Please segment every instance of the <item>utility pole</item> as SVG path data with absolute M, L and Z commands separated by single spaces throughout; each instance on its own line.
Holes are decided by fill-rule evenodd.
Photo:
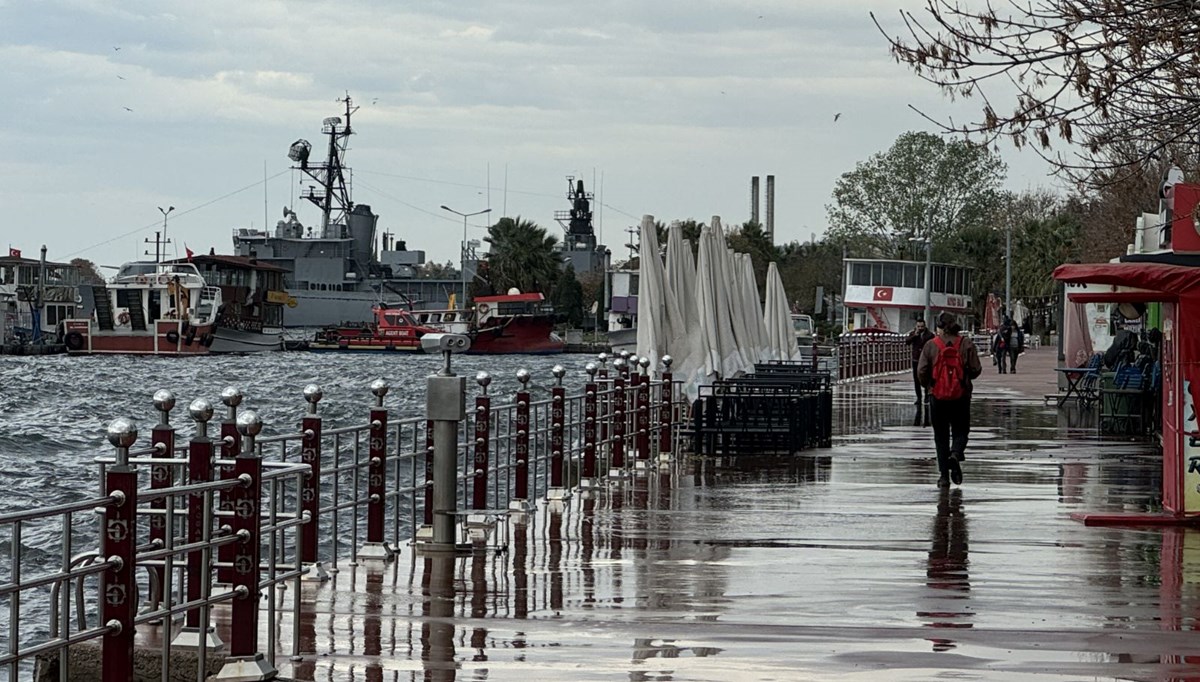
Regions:
M 440 205 L 442 209 L 455 214 L 463 218 L 463 239 L 461 247 L 461 258 L 460 262 L 461 274 L 462 299 L 459 305 L 465 310 L 467 306 L 467 281 L 466 268 L 467 244 L 467 218 L 475 216 L 490 213 L 492 209 L 488 208 L 483 210 L 471 213 L 463 213 L 455 210 L 445 205 Z
M 1012 226 L 1010 222 L 1008 226 L 1006 238 L 1006 284 L 1005 307 L 1006 315 L 1011 318 L 1012 314 L 1011 290 L 1012 280 L 1011 252 L 1012 242 Z

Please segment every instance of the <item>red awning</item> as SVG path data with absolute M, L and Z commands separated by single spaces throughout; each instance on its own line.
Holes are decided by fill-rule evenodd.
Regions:
M 1070 264 L 1061 265 L 1052 273 L 1055 279 L 1069 283 L 1090 284 L 1107 284 L 1134 288 L 1146 291 L 1144 301 L 1172 301 L 1186 298 L 1200 302 L 1200 268 L 1155 263 L 1131 262 Z M 1114 292 L 1113 297 L 1128 301 L 1130 292 Z M 1097 292 L 1089 292 L 1089 298 L 1094 298 Z

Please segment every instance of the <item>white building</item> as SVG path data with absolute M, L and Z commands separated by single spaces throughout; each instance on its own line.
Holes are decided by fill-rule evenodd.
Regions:
M 922 261 L 867 259 L 844 259 L 843 331 L 871 328 L 900 332 L 910 330 L 916 320 L 922 316 L 926 303 L 926 263 Z M 932 317 L 944 311 L 955 313 L 963 322 L 971 313 L 972 307 L 971 288 L 972 268 L 932 262 L 929 266 L 931 284 L 928 294 Z

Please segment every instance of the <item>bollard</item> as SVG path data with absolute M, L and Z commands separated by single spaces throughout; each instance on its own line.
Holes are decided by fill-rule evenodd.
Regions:
M 190 442 L 188 453 L 189 464 L 188 475 L 189 484 L 205 483 L 212 480 L 213 441 L 208 437 L 208 423 L 215 412 L 209 400 L 195 399 L 188 407 L 189 414 L 196 423 L 196 433 Z M 198 607 L 187 611 L 185 625 L 173 641 L 172 647 L 183 650 L 199 651 L 203 648 L 209 651 L 220 651 L 224 646 L 212 626 L 205 624 L 204 644 L 200 642 L 202 624 L 201 609 Z M 193 550 L 187 554 L 186 587 L 188 602 L 197 602 L 205 597 L 205 585 L 211 578 L 211 556 L 206 556 L 206 550 Z M 206 522 L 211 523 L 211 518 L 206 515 L 206 497 L 210 493 L 192 493 L 188 498 L 188 543 L 194 545 L 208 540 L 212 527 L 206 528 Z
M 516 395 L 516 422 L 517 430 L 515 436 L 515 472 L 514 497 L 510 502 L 510 508 L 516 511 L 528 511 L 529 487 L 528 477 L 529 473 L 530 397 L 528 386 L 531 376 L 527 369 L 521 369 L 516 372 L 516 377 L 521 386 Z
M 370 412 L 368 480 L 367 540 L 358 553 L 358 558 L 364 560 L 389 561 L 394 553 L 384 540 L 384 521 L 386 501 L 386 452 L 388 415 L 384 405 L 384 399 L 389 389 L 389 385 L 384 379 L 375 379 L 369 388 L 375 397 L 375 406 Z
M 123 682 L 133 679 L 134 631 L 134 620 L 136 612 L 136 584 L 134 579 L 136 539 L 137 485 L 137 472 L 128 462 L 129 448 L 137 440 L 137 429 L 133 422 L 120 417 L 107 426 L 107 439 L 117 449 L 115 465 L 108 467 L 105 473 L 105 489 L 115 502 L 105 509 L 104 532 L 101 538 L 101 555 L 112 565 L 100 576 L 101 588 L 100 620 L 107 629 L 103 639 L 102 648 L 103 682 Z
M 610 458 L 610 476 L 623 476 L 625 449 L 625 426 L 626 422 L 625 405 L 625 386 L 624 371 L 626 363 L 625 359 L 618 359 L 613 362 L 614 369 L 612 410 L 607 421 L 611 422 L 612 438 L 612 450 Z
M 224 389 L 221 394 L 221 400 L 228 408 L 228 416 L 221 424 L 221 459 L 230 460 L 235 459 L 241 451 L 241 435 L 237 428 L 236 421 L 238 414 L 238 407 L 245 397 L 238 388 L 231 386 Z M 218 583 L 225 586 L 233 582 L 231 563 L 236 549 L 230 544 L 225 544 L 218 549 Z M 231 491 L 222 491 L 219 497 L 218 511 L 225 515 L 219 517 L 219 528 L 229 528 L 228 514 L 232 512 Z M 220 466 L 220 476 L 222 480 L 235 477 L 233 465 Z
M 662 360 L 664 367 L 662 374 L 659 419 L 659 463 L 669 462 L 673 453 L 673 422 L 674 418 L 673 389 L 673 375 L 670 369 L 674 359 L 669 355 L 663 355 Z
M 491 380 L 490 374 L 482 370 L 476 376 L 476 381 L 482 392 L 476 399 L 474 432 L 475 436 L 474 461 L 474 473 L 472 493 L 472 505 L 474 509 L 484 509 L 488 508 L 487 499 L 489 471 L 490 423 L 490 397 L 487 393 Z
M 610 356 L 606 353 L 599 353 L 598 358 L 600 363 L 598 371 L 599 385 L 605 387 L 605 395 L 600 398 L 598 392 L 597 416 L 598 430 L 598 442 L 603 446 L 607 445 L 610 435 L 608 420 L 611 410 L 612 393 L 607 390 L 609 386 L 608 379 L 608 363 Z
M 231 602 L 229 657 L 217 675 L 211 679 L 244 682 L 274 679 L 278 672 L 259 650 L 259 606 L 260 540 L 262 477 L 262 460 L 255 449 L 255 438 L 262 430 L 262 421 L 253 410 L 247 410 L 238 416 L 236 426 L 242 438 L 243 450 L 235 459 L 234 476 L 243 483 L 232 491 L 233 517 L 230 524 L 239 541 L 231 544 L 234 549 L 232 590 L 236 593 Z
M 564 436 L 565 422 L 565 390 L 561 383 L 567 370 L 561 365 L 555 365 L 551 371 L 557 383 L 552 387 L 551 422 L 551 432 L 550 445 L 551 449 L 550 472 L 550 483 L 547 493 L 547 499 L 554 501 L 564 501 L 570 496 L 564 485 L 564 458 L 565 440 Z
M 422 336 L 422 348 L 428 352 L 442 351 L 444 358 L 443 368 L 440 372 L 427 378 L 427 397 L 426 416 L 433 424 L 432 542 L 426 544 L 426 549 L 434 551 L 453 551 L 455 547 L 455 531 L 457 507 L 457 453 L 459 426 L 465 417 L 465 377 L 455 376 L 451 370 L 451 352 L 469 349 L 469 339 L 463 335 L 436 333 Z
M 318 403 L 323 397 L 323 392 L 317 384 L 309 384 L 303 390 L 303 396 L 308 405 L 308 411 L 301 423 L 301 461 L 311 468 L 301 484 L 300 503 L 302 513 L 307 512 L 310 520 L 299 529 L 301 541 L 301 562 L 307 570 L 303 580 L 324 582 L 330 578 L 323 562 L 319 561 L 320 492 L 322 457 L 321 447 L 322 439 L 322 419 L 318 414 Z
M 597 470 L 596 461 L 597 450 L 598 384 L 596 383 L 597 365 L 589 362 L 584 368 L 589 377 L 584 389 L 584 421 L 583 432 L 584 444 L 581 486 L 590 487 L 594 482 Z
M 170 422 L 170 412 L 176 404 L 176 397 L 170 390 L 160 389 L 153 394 L 153 403 L 159 415 L 159 422 L 152 428 L 151 441 L 155 449 L 154 458 L 170 459 L 174 457 L 175 445 L 175 431 Z M 151 515 L 149 519 L 150 541 L 158 548 L 166 547 L 167 530 L 166 526 L 166 498 L 150 502 Z M 169 488 L 173 484 L 174 470 L 166 465 L 154 464 L 150 467 L 151 489 Z M 152 591 L 149 595 L 149 610 L 156 610 L 163 599 L 163 573 L 160 567 L 148 568 L 158 578 L 150 582 Z
M 635 447 L 636 447 L 638 467 L 642 468 L 647 467 L 651 454 L 650 403 L 650 386 L 651 378 L 649 374 L 650 359 L 644 356 L 638 359 L 635 371 L 638 382 L 634 393 L 636 402 L 635 420 L 634 424 L 636 431 Z

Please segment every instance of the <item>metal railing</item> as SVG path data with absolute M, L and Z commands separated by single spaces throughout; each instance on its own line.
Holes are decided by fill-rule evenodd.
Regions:
M 267 679 L 276 667 L 277 637 L 258 638 L 263 617 L 269 633 L 277 632 L 289 614 L 293 634 L 288 655 L 298 656 L 302 580 L 321 580 L 338 571 L 340 562 L 388 561 L 401 543 L 420 539 L 434 521 L 434 430 L 425 418 L 392 420 L 383 403 L 389 386 L 380 379 L 370 386 L 374 398 L 365 422 L 328 429 L 318 410 L 323 391 L 313 384 L 302 390 L 308 406 L 297 431 L 261 435 L 264 425 L 253 410 L 242 409 L 243 393 L 232 386 L 220 394 L 228 413 L 209 438 L 214 406 L 200 398 L 187 407 L 196 432 L 189 442 L 177 444 L 170 414 L 177 400 L 169 390 L 153 395 L 159 418 L 146 445 L 137 448 L 138 432 L 132 421 L 118 418 L 107 429 L 116 454 L 96 457 L 101 476 L 97 497 L 69 504 L 0 516 L 0 545 L 9 547 L 7 582 L 0 583 L 0 601 L 8 600 L 8 626 L 0 625 L 0 668 L 13 680 L 36 659 L 63 680 L 70 679 L 72 646 L 98 639 L 104 680 L 131 680 L 136 627 L 160 649 L 162 679 L 168 679 L 173 651 L 195 652 L 196 679 L 208 679 L 208 653 L 223 652 L 227 659 L 216 678 Z M 517 372 L 520 388 L 511 404 L 492 406 L 487 373 L 475 377 L 481 391 L 469 416 L 457 425 L 455 495 L 458 532 L 470 537 L 479 515 L 522 514 L 541 498 L 559 499 L 601 477 L 620 477 L 680 452 L 680 437 L 689 409 L 671 375 L 669 357 L 660 378 L 649 376 L 646 360 L 618 358 L 610 366 L 602 354 L 600 363 L 587 364 L 588 378 L 582 392 L 568 396 L 561 382 L 567 370 L 556 365 L 549 399 L 533 400 L 528 389 L 529 372 Z M 51 600 L 48 628 L 32 625 L 21 607 Z M 228 646 L 216 636 L 214 611 L 231 628 Z M 34 553 L 26 531 L 36 527 L 40 545 Z M 280 601 L 291 583 L 291 603 Z M 99 517 L 98 529 L 83 517 Z
M 911 349 L 905 342 L 905 336 L 891 332 L 844 333 L 838 340 L 837 348 L 838 380 L 842 382 L 903 372 L 911 370 Z

